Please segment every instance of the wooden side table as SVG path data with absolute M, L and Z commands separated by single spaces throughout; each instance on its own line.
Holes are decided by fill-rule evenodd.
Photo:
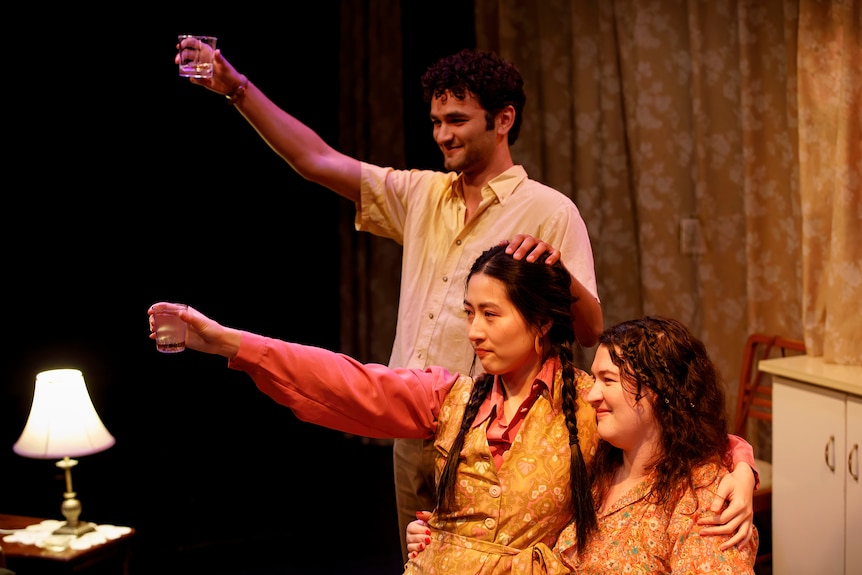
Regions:
M 129 575 L 129 561 L 131 553 L 131 542 L 134 535 L 134 528 L 127 533 L 99 545 L 80 550 L 68 548 L 60 552 L 53 552 L 34 545 L 3 541 L 0 535 L 0 544 L 6 557 L 7 568 L 19 575 L 66 575 L 73 574 L 96 575 Z M 0 514 L 0 529 L 20 529 L 42 522 L 42 518 Z

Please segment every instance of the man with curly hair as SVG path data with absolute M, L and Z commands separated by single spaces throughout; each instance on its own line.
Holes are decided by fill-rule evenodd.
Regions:
M 529 178 L 524 168 L 513 161 L 510 149 L 520 133 L 525 96 L 522 77 L 514 65 L 489 52 L 466 48 L 433 64 L 421 78 L 435 139 L 443 155 L 444 170 L 406 170 L 374 165 L 348 156 L 332 148 L 317 133 L 280 108 L 216 51 L 212 79 L 189 79 L 227 97 L 274 151 L 304 178 L 330 189 L 356 204 L 355 229 L 394 239 L 403 246 L 399 308 L 390 367 L 425 368 L 435 364 L 463 374 L 473 373 L 476 360 L 464 328 L 463 287 L 470 266 L 484 249 L 496 242 L 509 240 L 509 254 L 532 261 L 549 251 L 548 264 L 561 260 L 572 275 L 572 311 L 574 332 L 581 346 L 593 347 L 604 326 L 597 290 L 592 251 L 587 229 L 573 201 L 559 191 Z M 398 439 L 393 446 L 396 494 L 403 555 L 406 561 L 405 529 L 418 510 L 433 508 L 435 489 L 433 445 L 431 441 Z M 729 516 L 750 503 L 754 480 L 747 470 L 740 475 L 743 494 Z

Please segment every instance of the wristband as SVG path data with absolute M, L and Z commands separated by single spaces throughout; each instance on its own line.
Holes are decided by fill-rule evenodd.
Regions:
M 247 89 L 248 85 L 248 80 L 246 76 L 242 75 L 242 79 L 239 85 L 225 95 L 226 98 L 229 104 L 232 105 L 236 104 L 244 95 Z

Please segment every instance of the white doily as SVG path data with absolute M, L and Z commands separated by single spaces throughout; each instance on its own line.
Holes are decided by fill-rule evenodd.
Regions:
M 30 525 L 4 537 L 2 541 L 33 545 L 43 548 L 53 547 L 58 548 L 67 547 L 77 550 L 82 550 L 111 541 L 131 532 L 131 528 L 106 524 L 102 525 L 95 525 L 95 530 L 83 534 L 77 537 L 71 536 L 53 535 L 53 531 L 65 523 L 64 521 L 48 519 L 36 524 Z

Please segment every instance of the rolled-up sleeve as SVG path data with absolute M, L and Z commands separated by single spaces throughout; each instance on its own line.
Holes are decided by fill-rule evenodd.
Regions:
M 378 438 L 431 438 L 436 430 L 438 413 L 447 393 L 459 376 L 435 366 L 427 369 L 394 369 L 378 364 L 363 364 L 348 356 L 320 348 L 291 343 L 243 332 L 239 352 L 228 364 L 230 368 L 246 372 L 261 391 L 278 403 L 291 409 L 300 420 L 352 434 Z

